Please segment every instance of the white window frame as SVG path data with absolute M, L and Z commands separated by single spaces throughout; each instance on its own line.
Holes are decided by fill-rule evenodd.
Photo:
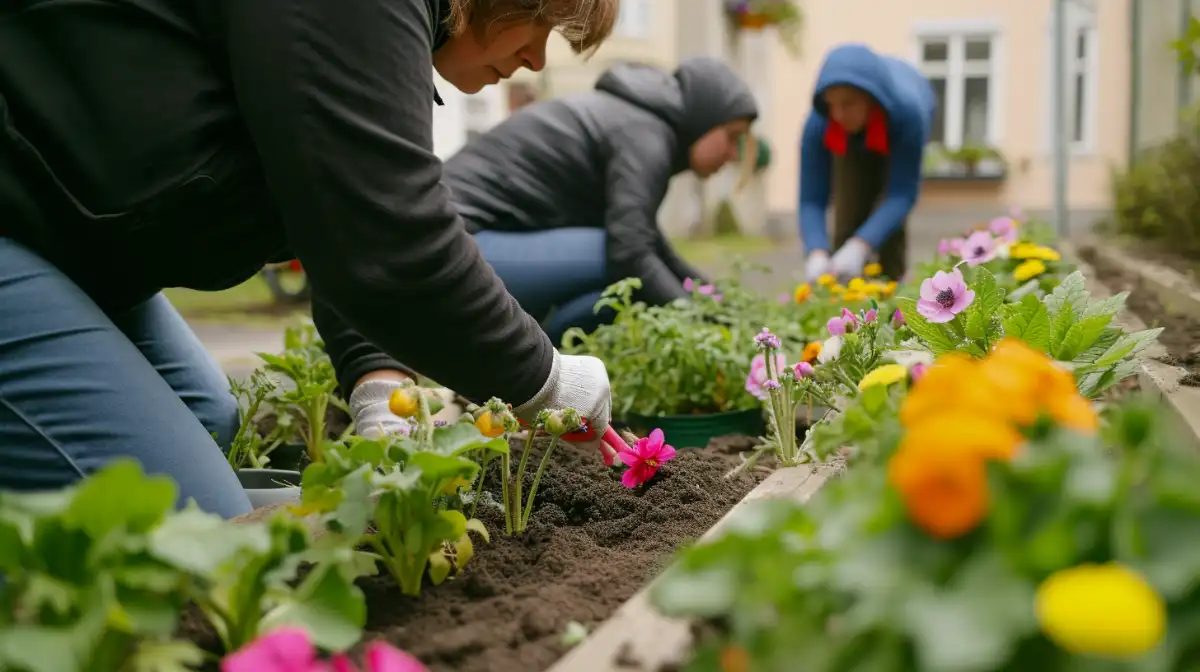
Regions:
M 644 40 L 652 37 L 654 0 L 621 0 L 618 16 L 613 28 L 613 37 Z
M 1100 73 L 1100 39 L 1096 9 L 1079 5 L 1077 1 L 1066 3 L 1067 15 L 1067 40 L 1063 47 L 1067 53 L 1066 129 L 1069 135 L 1069 148 L 1072 154 L 1086 156 L 1095 153 L 1099 105 Z M 1046 129 L 1043 140 L 1047 154 L 1054 152 L 1054 36 L 1053 13 L 1048 13 L 1046 46 L 1047 62 L 1046 68 L 1045 105 Z M 1081 117 L 1082 129 L 1081 140 L 1075 141 L 1074 136 L 1074 90 L 1075 79 L 1081 72 L 1084 76 L 1084 109 Z M 1085 38 L 1085 55 L 1081 58 L 1076 56 L 1077 39 L 1082 31 Z
M 962 147 L 964 126 L 963 109 L 965 82 L 966 77 L 986 75 L 989 80 L 987 115 L 986 144 L 997 148 L 1002 141 L 1004 86 L 1004 44 L 1002 24 L 999 20 L 985 19 L 966 21 L 923 21 L 913 24 L 913 62 L 923 74 L 946 78 L 945 108 L 942 112 L 945 123 L 944 144 L 949 150 Z M 926 64 L 923 59 L 923 43 L 931 40 L 945 40 L 948 44 L 947 59 L 943 67 Z M 985 38 L 990 41 L 989 57 L 986 65 L 968 63 L 965 58 L 965 43 L 969 40 Z

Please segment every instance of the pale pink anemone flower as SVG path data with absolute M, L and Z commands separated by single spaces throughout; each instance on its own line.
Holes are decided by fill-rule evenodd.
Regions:
M 989 231 L 978 231 L 967 237 L 961 248 L 961 257 L 970 266 L 975 266 L 990 261 L 996 257 L 997 253 L 995 239 Z
M 937 271 L 934 276 L 923 281 L 920 288 L 920 297 L 917 303 L 918 312 L 932 323 L 943 323 L 948 322 L 970 305 L 976 293 L 968 288 L 959 269 L 955 268 L 951 272 Z

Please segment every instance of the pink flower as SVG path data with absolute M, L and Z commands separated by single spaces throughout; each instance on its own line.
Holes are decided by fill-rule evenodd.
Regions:
M 793 295 L 787 292 L 783 292 L 778 295 L 777 300 L 779 304 L 785 305 L 789 304 L 793 302 Z
M 870 324 L 876 322 L 878 316 L 876 310 L 872 308 L 867 310 L 863 317 L 863 323 Z
M 947 256 L 961 256 L 965 239 L 960 237 L 946 240 L 946 252 Z
M 991 233 L 987 231 L 978 231 L 970 235 L 963 244 L 961 250 L 961 257 L 972 267 L 992 260 L 996 255 L 995 241 Z
M 690 277 L 688 277 L 683 280 L 682 285 L 684 290 L 689 293 L 693 292 L 695 287 L 695 281 Z
M 1018 206 L 1013 206 L 1010 210 L 1010 216 L 1015 220 L 1019 221 L 1023 221 L 1027 218 L 1022 208 Z
M 917 362 L 910 367 L 909 374 L 914 383 L 922 377 L 927 372 L 927 365 L 921 362 Z
M 847 331 L 855 331 L 858 326 L 858 318 L 848 309 L 843 307 L 841 317 Z
M 833 336 L 837 336 L 844 335 L 847 331 L 845 322 L 841 316 L 836 316 L 828 319 L 826 327 L 829 333 Z
M 942 238 L 939 242 L 937 248 L 937 254 L 940 256 L 948 256 L 951 251 L 950 244 L 950 240 Z
M 320 660 L 307 632 L 299 628 L 283 628 L 261 636 L 253 642 L 240 650 L 225 657 L 221 662 L 221 672 L 357 672 L 356 667 L 344 654 L 335 655 L 330 661 Z M 365 658 L 367 672 L 428 672 L 427 668 L 414 657 L 383 642 L 376 641 L 368 647 Z
M 900 309 L 897 308 L 894 312 L 892 317 L 892 321 L 893 327 L 898 328 L 905 325 L 906 323 L 905 319 Z
M 1018 227 L 1017 223 L 1013 217 L 999 217 L 992 220 L 989 226 L 990 232 L 1003 242 L 1008 244 L 1015 243 L 1018 238 Z
M 943 323 L 948 322 L 969 305 L 975 297 L 975 292 L 967 288 L 960 270 L 955 267 L 951 272 L 937 271 L 934 276 L 923 281 L 920 288 L 920 297 L 917 303 L 918 312 L 931 323 Z
M 745 390 L 762 401 L 769 398 L 768 391 L 764 386 L 769 379 L 767 364 L 764 354 L 759 353 L 751 361 L 750 372 L 746 379 Z M 786 357 L 781 353 L 775 353 L 776 372 L 781 371 L 786 365 Z
M 809 362 L 799 362 L 794 367 L 794 374 L 797 380 L 801 380 L 815 374 L 815 369 Z
M 690 293 L 697 293 L 704 296 L 708 296 L 714 299 L 714 301 L 719 302 L 723 299 L 723 295 L 717 294 L 715 285 L 709 284 L 701 285 L 697 285 L 691 277 L 684 278 L 683 285 L 684 290 Z
M 664 463 L 673 458 L 676 453 L 676 449 L 666 444 L 663 432 L 659 429 L 654 429 L 647 438 L 638 439 L 629 450 L 620 451 L 619 456 L 623 462 L 629 467 L 622 477 L 622 484 L 628 488 L 634 488 L 643 484 L 652 478 Z

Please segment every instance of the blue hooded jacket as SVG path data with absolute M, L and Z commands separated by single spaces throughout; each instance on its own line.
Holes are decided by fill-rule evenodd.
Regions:
M 829 51 L 821 68 L 813 100 L 813 110 L 806 122 L 802 133 L 799 208 L 800 232 L 807 251 L 830 249 L 825 217 L 829 202 L 833 155 L 823 142 L 829 120 L 822 93 L 832 86 L 849 85 L 869 93 L 885 111 L 888 122 L 888 148 L 891 164 L 885 197 L 879 206 L 854 234 L 876 249 L 898 230 L 916 202 L 921 178 L 924 148 L 930 133 L 937 101 L 928 80 L 912 65 L 900 59 L 878 54 L 863 44 L 846 44 Z M 860 132 L 850 136 L 849 152 L 866 151 Z

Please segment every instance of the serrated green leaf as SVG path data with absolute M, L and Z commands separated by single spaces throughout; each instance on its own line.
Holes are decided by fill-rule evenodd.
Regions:
M 1115 316 L 1124 308 L 1129 292 L 1124 291 L 1104 299 L 1096 300 L 1090 302 L 1084 312 L 1084 317 L 1090 317 L 1096 315 L 1107 314 Z
M 1135 355 L 1153 343 L 1163 329 L 1157 328 L 1124 335 L 1120 338 L 1102 355 L 1094 363 L 1094 368 L 1103 369 L 1113 366 L 1124 359 Z
M 937 354 L 955 349 L 957 343 L 950 338 L 939 326 L 929 322 L 917 311 L 916 300 L 909 298 L 902 298 L 897 300 L 897 304 L 909 328 L 931 349 Z
M 978 267 L 971 288 L 975 293 L 975 298 L 967 309 L 965 334 L 969 338 L 977 340 L 986 338 L 988 331 L 988 325 L 992 317 L 1004 302 L 1004 290 L 998 287 L 994 275 L 984 267 Z
M 1049 314 L 1044 304 L 1035 296 L 1030 294 L 1025 296 L 1021 301 L 1003 322 L 1004 335 L 1018 339 L 1044 352 L 1048 352 L 1050 347 L 1051 327 Z
M 1111 322 L 1114 317 L 1110 314 L 1097 314 L 1075 322 L 1068 330 L 1056 349 L 1055 358 L 1064 361 L 1072 361 L 1089 347 L 1100 337 Z
M 1075 310 L 1088 305 L 1090 301 L 1090 295 L 1087 290 L 1085 281 L 1081 272 L 1076 270 L 1062 280 L 1058 286 L 1044 299 L 1047 309 L 1053 321 L 1058 319 L 1061 311 L 1068 305 Z
M 1069 329 L 1076 323 L 1077 315 L 1069 303 L 1062 306 L 1057 313 L 1051 313 L 1051 323 L 1050 352 L 1057 352 Z

